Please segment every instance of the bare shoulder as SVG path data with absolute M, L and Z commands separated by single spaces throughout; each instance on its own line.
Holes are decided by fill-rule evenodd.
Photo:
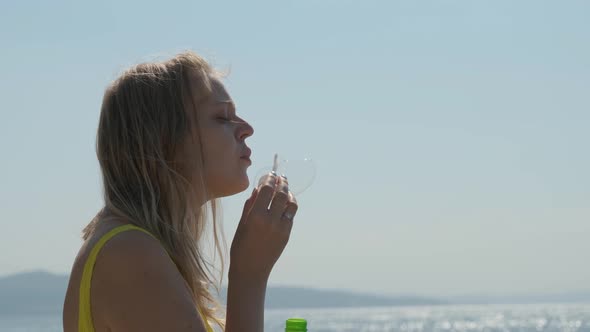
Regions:
M 108 241 L 101 250 L 97 258 L 93 273 L 91 302 L 94 319 L 102 322 L 113 332 L 122 331 L 206 331 L 187 287 L 180 273 L 158 240 L 143 232 L 134 230 L 120 233 Z

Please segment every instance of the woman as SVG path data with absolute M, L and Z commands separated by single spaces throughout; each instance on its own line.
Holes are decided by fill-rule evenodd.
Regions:
M 63 319 L 64 331 L 212 331 L 211 323 L 228 332 L 263 330 L 265 290 L 270 273 L 288 241 L 298 204 L 288 189 L 287 179 L 270 172 L 245 203 L 241 219 L 230 249 L 230 258 L 226 317 L 219 313 L 220 306 L 210 291 L 210 286 L 220 289 L 224 262 L 218 239 L 216 217 L 217 199 L 244 191 L 249 185 L 246 169 L 251 163 L 245 139 L 253 134 L 253 128 L 236 114 L 235 108 L 217 73 L 199 55 L 187 51 L 165 62 L 140 64 L 126 71 L 105 90 L 97 136 L 97 152 L 103 181 L 104 207 L 83 231 L 84 242 L 73 265 L 64 304 Z M 219 279 L 211 275 L 212 264 L 203 258 L 201 243 L 210 208 L 211 212 L 216 251 L 220 255 L 222 267 Z

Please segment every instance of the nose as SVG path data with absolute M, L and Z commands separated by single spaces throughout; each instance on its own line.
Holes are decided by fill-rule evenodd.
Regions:
M 240 126 L 240 128 L 238 136 L 240 141 L 242 141 L 246 139 L 248 137 L 252 136 L 254 132 L 254 129 L 248 122 L 244 121 L 242 126 Z

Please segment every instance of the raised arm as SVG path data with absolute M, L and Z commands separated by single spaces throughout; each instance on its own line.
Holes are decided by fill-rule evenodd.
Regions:
M 274 175 L 268 177 L 262 185 L 253 192 L 251 197 L 245 203 L 243 213 L 231 247 L 227 302 L 227 319 L 226 332 L 262 332 L 264 328 L 264 303 L 267 284 L 272 268 L 282 253 L 289 239 L 293 223 L 293 218 L 298 208 L 294 196 L 289 193 L 286 179 Z

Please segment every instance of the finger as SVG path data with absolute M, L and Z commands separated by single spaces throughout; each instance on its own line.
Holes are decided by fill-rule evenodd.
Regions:
M 284 192 L 287 196 L 287 201 L 289 200 L 290 196 L 290 192 L 288 187 L 289 185 L 287 178 L 284 174 L 279 177 L 278 176 L 277 185 L 274 194 L 275 195 L 279 192 Z
M 294 203 L 297 204 L 297 201 L 295 196 L 290 190 L 289 193 L 289 201 Z
M 289 196 L 288 199 L 289 202 L 295 202 L 293 203 L 297 204 L 297 201 L 294 194 L 290 191 L 288 191 Z M 283 174 L 281 176 L 287 183 L 288 186 L 288 181 L 286 176 Z
M 269 173 L 265 178 L 261 186 L 258 187 L 258 194 L 253 206 L 252 211 L 259 213 L 266 213 L 271 200 L 274 194 L 278 178 L 276 174 Z
M 258 194 L 258 188 L 255 188 L 252 193 L 251 195 L 246 201 L 244 205 L 242 215 L 239 224 L 245 223 L 246 220 L 253 206 L 255 201 Z
M 277 186 L 275 189 L 275 196 L 277 192 L 281 191 L 287 194 L 288 196 L 290 192 L 288 188 L 289 184 L 287 178 L 284 174 L 281 174 L 277 181 Z
M 270 209 L 270 213 L 273 219 L 279 220 L 284 210 L 286 205 L 289 200 L 289 196 L 288 183 L 285 177 L 280 177 L 271 204 Z
M 298 209 L 298 205 L 296 202 L 290 201 L 286 203 L 286 205 L 284 210 L 281 216 L 282 219 L 286 219 L 293 220 L 294 217 Z
M 298 209 L 298 205 L 296 203 L 290 202 L 289 202 L 286 207 L 281 217 L 281 221 L 280 226 L 284 228 L 287 233 L 290 233 L 292 229 L 293 225 L 293 221 L 295 216 Z

